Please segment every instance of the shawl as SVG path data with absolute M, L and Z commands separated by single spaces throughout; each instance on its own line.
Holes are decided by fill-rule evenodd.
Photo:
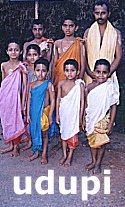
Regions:
M 55 79 L 54 83 L 55 87 L 57 85 L 59 81 L 67 79 L 66 78 L 64 72 L 64 63 L 67 59 L 71 59 L 71 58 L 76 60 L 78 62 L 79 66 L 80 69 L 80 58 L 81 60 L 80 55 L 81 52 L 80 43 L 81 38 L 77 38 L 76 40 L 66 51 L 57 61 L 55 64 Z
M 99 85 L 90 91 L 87 98 L 87 105 L 88 103 L 86 110 L 86 126 L 87 136 L 93 132 L 94 131 L 94 127 L 99 121 L 103 119 L 108 111 L 112 105 L 117 104 L 118 100 L 116 95 L 114 89 L 113 85 L 112 80 L 107 80 L 106 82 Z
M 30 108 L 30 119 L 31 117 L 30 124 L 30 132 L 32 140 L 32 149 L 34 153 L 37 151 L 42 151 L 42 141 L 41 124 L 41 119 L 43 112 L 44 106 L 44 102 L 48 85 L 50 81 L 51 80 L 48 80 L 42 83 L 38 86 L 34 88 L 31 89 L 31 93 Z
M 114 59 L 116 46 L 117 38 L 117 33 L 115 29 L 109 21 L 107 22 L 107 26 L 105 30 L 102 42 L 102 45 L 101 42 L 101 38 L 98 24 L 97 22 L 93 23 L 89 30 L 87 37 L 86 45 L 88 61 L 89 66 L 92 72 L 94 69 L 94 67 L 96 60 L 101 59 L 107 59 L 110 63 L 110 64 L 112 63 Z M 89 79 L 88 76 L 86 82 L 87 80 L 87 84 L 91 82 L 92 82 L 90 77 Z M 101 48 L 100 46 L 101 44 Z
M 22 118 L 21 107 L 21 100 L 20 96 L 21 90 L 21 71 L 27 74 L 27 71 L 24 65 L 20 63 L 16 69 L 15 67 L 15 70 L 10 69 L 8 77 L 7 75 L 3 81 L 2 80 L 0 91 L 0 114 L 1 122 L 3 130 L 3 136 L 5 143 L 9 143 L 9 142 L 14 140 L 20 136 L 25 132 L 24 123 Z
M 85 82 L 80 79 L 77 79 L 75 82 L 75 86 L 71 89 L 67 95 L 62 98 L 61 97 L 59 110 L 60 120 L 60 128 L 61 138 L 64 140 L 66 140 L 72 137 L 78 133 L 79 131 L 79 122 L 80 104 L 80 92 L 81 92 L 80 88 L 80 84 Z

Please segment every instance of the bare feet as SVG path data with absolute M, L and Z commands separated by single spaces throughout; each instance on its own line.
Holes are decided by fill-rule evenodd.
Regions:
M 66 159 L 66 157 L 62 157 L 59 161 L 59 165 L 63 165 L 65 163 Z
M 27 137 L 25 138 L 20 140 L 20 144 L 21 143 L 29 142 L 29 137 Z
M 101 166 L 100 165 L 96 165 L 93 170 L 93 174 L 100 174 L 101 172 Z
M 30 156 L 29 156 L 28 160 L 31 161 L 32 161 L 38 158 L 39 156 L 39 155 L 38 151 L 34 153 Z
M 2 150 L 0 150 L 0 154 L 3 154 L 13 151 L 13 147 L 10 147 L 6 148 Z
M 18 147 L 14 148 L 14 149 L 11 155 L 9 156 L 13 157 L 16 157 L 20 155 L 20 151 L 19 147 Z
M 27 150 L 31 148 L 32 144 L 30 140 L 29 143 L 21 149 L 22 152 Z
M 59 150 L 61 147 L 62 149 L 62 145 L 59 141 L 59 143 L 55 145 L 52 149 L 53 152 L 55 152 Z
M 67 159 L 64 164 L 65 167 L 70 167 L 71 165 L 71 159 Z
M 95 167 L 95 163 L 92 162 L 92 163 L 86 165 L 86 170 L 89 171 Z
M 42 156 L 41 163 L 43 165 L 47 164 L 48 162 L 47 157 L 46 156 Z

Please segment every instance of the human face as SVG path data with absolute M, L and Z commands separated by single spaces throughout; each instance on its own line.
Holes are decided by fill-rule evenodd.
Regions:
M 31 64 L 35 64 L 34 63 L 40 56 L 37 51 L 33 49 L 29 49 L 29 50 L 26 57 L 28 62 Z
M 37 39 L 41 39 L 43 36 L 44 30 L 43 25 L 39 24 L 40 25 L 34 24 L 33 27 L 32 31 L 35 38 Z
M 77 32 L 78 26 L 77 28 L 72 20 L 65 20 L 62 26 L 62 29 L 65 35 L 68 36 L 72 36 L 75 32 L 76 30 Z
M 75 79 L 78 74 L 78 73 L 75 67 L 74 66 L 69 64 L 70 65 L 66 65 L 65 68 L 64 72 L 66 77 L 68 80 L 72 80 Z
M 47 71 L 47 70 L 46 66 L 42 64 L 38 64 L 37 66 L 36 64 L 35 73 L 35 74 L 37 78 L 37 80 L 40 80 L 41 81 L 46 79 Z
M 99 83 L 100 84 L 106 82 L 108 78 L 109 72 L 107 66 L 103 65 L 98 65 L 94 71 L 95 78 L 98 84 Z
M 96 20 L 98 24 L 103 24 L 107 23 L 107 21 L 110 15 L 110 12 L 108 12 L 107 7 L 105 4 L 104 5 L 100 6 L 102 5 L 95 6 L 95 9 L 93 15 L 94 13 L 95 19 Z
M 18 59 L 21 53 L 19 45 L 15 43 L 10 43 L 8 46 L 8 47 L 7 51 L 6 51 L 10 58 L 11 59 Z

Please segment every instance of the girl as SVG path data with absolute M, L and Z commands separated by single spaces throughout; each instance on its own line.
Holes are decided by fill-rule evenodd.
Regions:
M 36 81 L 36 77 L 34 75 L 34 63 L 40 56 L 40 48 L 39 46 L 35 44 L 32 44 L 28 46 L 26 50 L 26 58 L 28 65 L 28 83 L 30 83 L 34 81 L 35 79 Z
M 34 74 L 34 63 L 40 56 L 40 48 L 39 46 L 35 44 L 32 44 L 28 46 L 26 50 L 26 55 L 25 59 L 28 61 L 26 62 L 28 73 L 28 87 L 30 83 L 36 80 L 36 76 Z M 24 151 L 32 147 L 30 146 L 32 145 L 30 136 L 29 131 L 29 124 L 28 126 L 26 122 L 25 121 L 26 133 L 25 131 L 25 136 L 22 137 L 21 143 L 29 141 L 27 142 L 29 143 L 20 150 L 23 151 Z
M 25 132 L 24 121 L 23 123 L 22 114 L 25 115 L 25 103 L 26 99 L 27 83 L 27 72 L 26 67 L 20 62 L 19 57 L 21 53 L 20 45 L 17 39 L 10 39 L 7 44 L 7 48 L 6 52 L 9 57 L 9 61 L 1 63 L 2 81 L 0 91 L 0 115 L 3 132 L 3 136 L 5 143 L 10 145 L 6 148 L 0 151 L 1 155 L 8 152 L 13 151 L 11 155 L 11 156 L 15 157 L 19 155 L 19 147 L 18 147 L 21 135 Z M 21 79 L 23 83 L 23 90 L 21 91 Z M 22 97 L 21 99 L 21 94 L 22 92 Z

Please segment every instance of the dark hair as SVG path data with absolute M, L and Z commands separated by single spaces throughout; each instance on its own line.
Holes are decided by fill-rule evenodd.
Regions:
M 17 43 L 15 44 L 19 45 L 20 50 L 22 50 L 22 45 L 20 41 L 18 41 L 20 40 L 14 37 L 9 38 L 6 42 L 6 51 L 8 49 L 8 45 L 11 43 Z
M 64 72 L 65 70 L 66 65 L 70 65 L 69 64 L 74 66 L 77 71 L 78 71 L 78 66 L 79 68 L 78 63 L 75 59 L 67 59 L 64 63 Z
M 49 70 L 49 64 L 48 60 L 43 58 L 44 57 L 41 57 L 35 61 L 34 66 L 34 71 L 35 69 L 38 64 L 42 64 L 46 66 L 48 72 Z
M 71 20 L 75 25 L 76 26 L 77 26 L 77 22 L 76 18 L 72 15 L 66 15 L 62 20 L 61 26 L 62 25 L 63 25 L 65 20 Z
M 34 49 L 36 51 L 38 51 L 36 52 L 40 55 L 41 54 L 40 51 L 40 47 L 38 45 L 34 44 L 31 44 L 27 46 L 26 51 L 26 56 L 27 54 L 28 53 L 30 49 Z
M 96 60 L 94 68 L 94 71 L 98 65 L 103 65 L 107 66 L 108 70 L 109 73 L 110 71 L 110 66 L 111 66 L 108 60 L 104 59 L 98 59 L 100 60 Z
M 108 14 L 110 10 L 110 6 L 108 2 L 106 1 L 96 1 L 93 7 L 93 12 L 95 10 L 95 6 L 101 6 L 105 5 L 107 8 Z
M 32 25 L 33 28 L 34 24 L 39 25 L 40 23 L 43 27 L 44 29 L 45 27 L 45 22 L 43 20 L 39 19 L 34 19 Z

